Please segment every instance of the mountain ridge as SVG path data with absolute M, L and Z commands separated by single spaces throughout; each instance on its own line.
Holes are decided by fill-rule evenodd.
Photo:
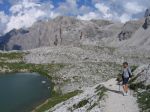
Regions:
M 53 19 L 45 21 L 39 21 L 34 24 L 29 28 L 23 29 L 24 28 L 18 29 L 19 30 L 14 29 L 2 36 L 0 36 L 0 49 L 3 50 L 26 50 L 33 49 L 41 47 L 65 46 L 69 45 L 88 44 L 92 44 L 103 45 L 113 47 L 139 46 L 142 48 L 150 49 L 150 46 L 148 42 L 150 41 L 149 36 L 150 17 L 146 9 L 145 15 L 148 15 L 144 18 L 139 20 L 132 20 L 125 23 L 125 24 L 117 22 L 114 22 L 106 20 L 92 20 L 88 21 L 76 19 L 75 17 L 61 16 L 59 16 Z M 134 40 L 138 41 L 136 43 L 129 42 Z M 142 41 L 140 37 L 138 36 L 142 36 L 143 40 Z
M 14 29 L 11 31 L 0 37 L 1 40 L 3 39 L 5 40 L 6 39 L 8 41 L 0 41 L 2 42 L 0 44 L 3 45 L 3 43 L 6 47 L 7 45 L 6 50 L 13 50 L 15 44 L 16 45 L 20 46 L 20 49 L 14 49 L 17 50 L 23 50 L 36 48 L 45 46 L 49 46 L 66 45 L 70 45 L 70 43 L 72 44 L 77 43 L 84 38 L 90 38 L 90 40 L 98 40 L 103 37 L 107 37 L 111 35 L 114 32 L 106 32 L 102 30 L 101 29 L 101 28 L 114 23 L 111 22 L 106 20 L 97 20 L 85 21 L 76 19 L 72 17 L 68 17 L 60 16 L 61 17 L 56 17 L 55 19 L 47 21 L 48 22 L 39 22 L 35 23 L 32 27 L 25 29 L 20 29 L 18 30 Z M 1 46 L 1 50 L 5 48 Z M 62 39 L 64 40 L 62 43 Z M 12 34 L 13 32 L 13 36 Z

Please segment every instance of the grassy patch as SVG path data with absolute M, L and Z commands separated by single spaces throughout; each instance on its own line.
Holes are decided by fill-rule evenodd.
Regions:
M 131 72 L 133 72 L 139 67 L 135 65 L 131 65 L 133 66 L 130 66 L 131 70 Z
M 0 53 L 0 60 L 5 60 L 3 59 L 8 60 L 21 59 L 23 59 L 23 56 L 27 54 L 28 53 L 20 52 L 9 52 L 11 53 L 8 52 L 6 53 Z
M 137 92 L 137 99 L 139 106 L 141 110 L 141 112 L 150 112 L 150 85 L 147 86 L 142 83 L 144 82 L 139 82 L 137 83 L 130 83 L 130 86 L 129 87 L 136 92 Z M 132 80 L 134 80 L 138 77 L 136 77 Z
M 105 94 L 107 90 L 104 86 L 100 85 L 95 88 L 96 89 L 95 94 L 96 92 L 99 97 L 98 100 L 100 101 L 103 97 Z
M 46 65 L 34 64 L 27 64 L 23 62 L 16 63 L 12 63 L 0 62 L 0 68 L 3 69 L 7 69 L 11 71 L 12 72 L 36 72 L 42 75 L 46 76 L 50 78 L 49 75 L 49 73 L 53 74 L 55 72 L 59 70 L 65 66 L 64 64 L 50 64 Z
M 129 85 L 132 85 L 138 77 L 139 76 L 132 76 L 132 77 L 129 81 Z
M 38 107 L 34 110 L 32 111 L 35 112 L 43 112 L 53 107 L 57 104 L 67 100 L 68 99 L 72 97 L 77 95 L 78 94 L 82 92 L 77 90 L 63 95 L 58 96 L 57 94 L 56 96 L 49 99 L 43 104 Z
M 99 101 L 102 99 L 105 94 L 107 90 L 105 87 L 101 87 L 100 91 L 96 94 L 99 96 Z
M 90 102 L 86 99 L 85 99 L 81 101 L 77 104 L 75 104 L 74 103 L 73 108 L 76 109 L 80 108 L 84 106 L 88 103 Z
M 140 93 L 138 93 L 138 99 L 139 107 L 141 108 L 141 112 L 150 112 L 150 89 L 149 91 L 145 91 Z
M 90 106 L 87 110 L 88 111 L 92 110 L 97 104 L 96 101 L 94 104 Z
M 117 49 L 113 47 L 100 46 L 96 46 L 82 45 L 81 44 L 77 47 L 79 47 L 86 50 L 93 50 L 97 52 L 104 51 L 109 51 L 107 52 L 112 53 Z
M 97 92 L 101 90 L 102 86 L 103 85 L 98 85 L 95 89 L 97 90 L 94 92 Z
M 144 82 L 140 82 L 138 83 L 132 83 L 129 85 L 130 89 L 135 90 L 133 91 L 137 91 L 140 87 L 140 89 L 146 89 L 146 86 L 142 83 Z

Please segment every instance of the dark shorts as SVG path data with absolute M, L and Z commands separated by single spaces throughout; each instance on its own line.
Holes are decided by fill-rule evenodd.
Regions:
M 129 78 L 123 78 L 123 85 L 128 84 Z

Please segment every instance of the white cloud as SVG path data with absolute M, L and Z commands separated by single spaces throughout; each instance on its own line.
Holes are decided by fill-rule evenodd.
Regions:
M 0 22 L 2 23 L 6 23 L 8 20 L 8 16 L 3 12 L 5 11 L 0 11 Z
M 103 4 L 97 3 L 96 2 L 95 7 L 103 14 L 103 18 L 108 19 L 112 18 L 113 15 L 111 14 L 110 9 L 109 7 Z
M 10 0 L 6 1 L 8 2 L 12 5 L 10 9 L 9 10 L 9 15 L 7 15 L 3 12 L 0 12 L 0 26 L 4 26 L 0 28 L 0 30 L 5 29 L 5 32 L 7 32 L 14 28 L 29 27 L 37 21 L 37 20 L 42 19 L 54 18 L 60 15 L 71 16 L 75 16 L 79 19 L 85 20 L 98 19 L 105 19 L 117 21 L 125 22 L 129 20 L 138 18 L 141 13 L 144 12 L 147 7 L 150 7 L 150 0 L 123 0 L 91 0 L 93 6 L 88 5 L 89 1 L 85 0 L 85 4 L 81 4 L 80 8 L 78 2 L 81 0 L 65 0 L 65 2 L 59 2 L 57 6 L 54 6 L 51 1 L 51 0 L 46 1 L 48 2 L 39 2 L 42 0 Z M 0 0 L 0 4 L 5 2 L 3 1 L 5 0 Z
M 90 7 L 82 5 L 78 10 L 79 10 L 79 13 L 84 14 L 91 12 L 92 9 Z
M 57 17 L 58 16 L 60 16 L 60 13 L 57 13 L 52 11 L 49 15 L 48 17 L 53 19 Z
M 18 15 L 16 16 L 12 16 L 9 21 L 7 25 L 7 27 L 5 31 L 6 32 L 7 32 L 14 28 L 18 29 L 22 27 L 29 27 L 33 25 L 33 23 L 35 23 L 39 17 L 45 16 L 46 14 L 46 13 L 40 10 L 32 9 L 31 10 L 25 11 L 23 15 L 21 13 L 23 12 L 18 13 Z
M 122 23 L 124 23 L 132 19 L 131 16 L 128 15 L 128 14 L 124 14 L 119 17 L 119 18 Z
M 76 17 L 79 19 L 85 20 L 98 19 L 109 19 L 107 20 L 113 19 L 113 15 L 115 15 L 115 13 L 110 11 L 110 8 L 107 6 L 103 4 L 97 3 L 96 2 L 95 7 L 97 10 L 95 10 L 95 11 L 84 14 L 82 16 L 80 15 Z
M 5 28 L 9 18 L 3 11 L 0 11 L 0 36 L 2 34 Z
M 124 5 L 125 11 L 129 14 L 136 14 L 144 11 L 147 7 L 141 6 L 143 5 L 136 3 L 138 2 L 128 2 Z
M 10 9 L 10 12 L 14 13 L 12 14 L 19 13 L 22 11 L 31 9 L 36 7 L 40 7 L 42 5 L 38 4 L 35 4 L 37 3 L 23 1 L 23 2 L 20 3 L 12 6 Z
M 91 12 L 81 15 L 83 16 L 79 15 L 76 17 L 79 19 L 84 20 L 99 19 L 105 19 L 110 20 L 119 21 L 123 23 L 124 23 L 132 19 L 131 15 L 126 13 L 124 13 L 120 15 L 116 12 L 112 10 L 106 5 L 98 3 L 96 3 L 95 6 L 96 9 L 99 9 L 93 12 Z
M 10 9 L 11 14 L 12 14 L 9 18 L 9 20 L 6 26 L 5 33 L 13 29 L 14 28 L 18 29 L 24 27 L 28 27 L 32 26 L 35 22 L 42 18 L 53 18 L 59 15 L 59 14 L 52 11 L 53 5 L 49 4 L 48 3 L 48 7 L 47 4 L 43 4 L 43 5 L 32 2 L 24 1 L 22 2 L 21 2 L 12 6 Z
M 54 10 L 62 15 L 72 15 L 70 14 L 74 15 L 77 15 L 78 13 L 78 6 L 77 8 L 78 4 L 77 6 L 77 0 L 66 0 L 65 2 L 61 2 L 58 7 L 59 8 L 57 8 Z
M 79 15 L 78 14 L 77 18 L 82 20 L 86 20 L 97 19 L 95 18 L 99 19 L 99 15 L 94 12 L 90 12 L 81 16 Z

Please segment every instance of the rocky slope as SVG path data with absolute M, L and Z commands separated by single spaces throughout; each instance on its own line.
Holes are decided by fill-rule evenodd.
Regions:
M 106 88 L 102 86 L 104 85 L 98 84 L 100 85 L 97 85 L 93 87 L 84 88 L 82 93 L 72 98 L 71 98 L 68 100 L 59 104 L 52 108 L 46 111 L 49 112 L 62 112 L 60 111 L 67 112 L 88 112 L 86 111 L 91 112 L 103 112 L 104 106 L 104 97 L 106 90 Z

